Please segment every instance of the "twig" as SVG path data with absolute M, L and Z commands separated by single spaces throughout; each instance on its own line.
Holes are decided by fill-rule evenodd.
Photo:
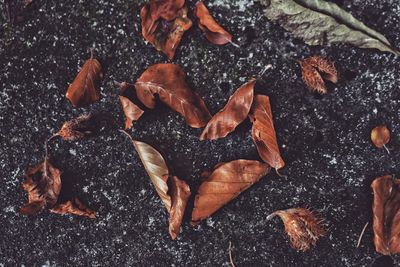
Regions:
M 54 138 L 60 135 L 57 133 L 55 134 L 54 134 L 49 138 L 45 141 L 45 152 L 44 169 L 44 176 L 47 176 L 47 165 L 49 158 L 48 145 L 49 141 L 50 141 Z
M 368 221 L 363 228 L 363 229 L 359 237 L 356 248 L 357 248 L 359 247 L 363 236 L 369 223 Z
M 235 267 L 235 265 L 233 261 L 232 254 L 232 244 L 233 243 L 229 242 L 229 255 L 230 263 L 232 267 Z

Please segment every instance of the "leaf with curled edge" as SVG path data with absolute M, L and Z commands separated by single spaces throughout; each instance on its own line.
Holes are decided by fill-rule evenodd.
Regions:
M 251 79 L 250 81 L 243 85 L 229 98 L 228 102 L 223 109 L 213 116 L 211 120 L 207 124 L 200 137 L 200 140 L 213 140 L 227 136 L 230 133 L 247 117 L 251 107 L 253 101 L 254 91 L 254 86 L 256 82 L 256 79 Z
M 205 126 L 211 117 L 211 116 L 205 104 L 198 94 L 192 91 L 185 80 L 186 75 L 181 67 L 175 64 L 157 64 L 148 68 L 140 77 L 135 84 L 138 99 L 147 107 L 151 109 L 155 108 L 155 94 L 158 94 L 160 100 L 173 110 L 181 114 L 185 119 L 188 125 L 194 128 L 199 128 Z
M 90 114 L 84 114 L 80 116 L 64 123 L 61 128 L 57 133 L 57 135 L 58 135 L 65 140 L 71 141 L 75 141 L 89 136 L 93 134 L 95 127 L 93 123 L 93 116 Z
M 155 47 L 158 51 L 162 51 L 171 60 L 174 58 L 177 48 L 184 34 L 192 25 L 192 21 L 188 18 L 187 13 L 188 12 L 186 7 L 181 8 L 177 13 L 175 20 L 169 21 L 162 19 L 155 21 L 152 19 L 149 5 L 145 5 L 141 10 L 140 14 L 142 22 L 142 33 L 143 37 Z
M 393 47 L 387 39 L 383 35 L 368 27 L 360 21 L 334 3 L 321 0 L 258 0 L 265 8 L 264 12 L 267 18 L 279 24 L 284 28 L 289 31 L 297 38 L 301 38 L 306 44 L 313 45 L 320 45 L 338 43 L 347 43 L 362 48 L 374 48 L 381 51 L 390 52 L 396 55 L 400 55 L 399 51 Z
M 180 9 L 182 9 L 185 3 L 185 0 L 151 0 L 149 4 L 151 16 L 152 20 L 155 21 L 161 18 L 167 21 L 169 21 L 175 19 Z
M 183 217 L 187 202 L 190 196 L 190 188 L 185 181 L 181 180 L 176 176 L 170 177 L 169 171 L 163 156 L 153 147 L 141 141 L 133 140 L 129 134 L 124 131 L 121 131 L 129 137 L 138 153 L 141 160 L 157 192 L 164 204 L 169 214 L 169 232 L 172 239 L 176 239 L 177 235 L 179 232 Z
M 373 216 L 374 243 L 377 252 L 386 255 L 392 255 L 400 252 L 400 180 L 396 179 L 389 175 L 375 178 L 371 185 L 374 195 L 374 199 L 372 208 Z
M 35 215 L 43 211 L 44 209 L 53 207 L 57 202 L 60 193 L 61 187 L 61 171 L 53 166 L 46 157 L 43 162 L 35 166 L 28 168 L 25 174 L 23 185 L 23 189 L 28 192 L 28 203 L 23 206 L 20 210 L 21 213 L 27 215 Z
M 257 182 L 270 171 L 270 166 L 265 163 L 253 160 L 238 159 L 227 163 L 220 163 L 216 165 L 211 173 L 207 172 L 202 173 L 204 180 L 200 186 L 197 195 L 196 194 L 191 222 L 194 226 L 210 216 L 222 207 L 235 198 L 241 193 Z
M 71 200 L 69 200 L 64 203 L 56 204 L 52 209 L 51 207 L 50 212 L 62 215 L 66 214 L 70 214 L 74 215 L 83 216 L 91 218 L 96 218 L 96 212 L 92 210 L 89 208 L 84 204 L 76 197 L 75 197 Z
M 87 60 L 84 64 L 76 77 L 67 90 L 66 96 L 70 101 L 74 107 L 82 107 L 98 101 L 101 97 L 100 92 L 100 83 L 103 78 L 103 74 L 102 67 L 99 61 L 93 57 L 93 51 L 91 54 L 91 58 Z
M 199 26 L 208 40 L 213 44 L 222 45 L 229 43 L 232 43 L 232 35 L 229 33 L 218 24 L 210 14 L 207 8 L 204 4 L 203 1 L 199 1 L 196 5 L 194 15 L 198 18 L 199 22 Z
M 135 104 L 128 98 L 124 96 L 119 96 L 120 101 L 126 118 L 125 123 L 125 129 L 128 129 L 132 128 L 134 122 L 140 119 L 144 112 L 142 109 Z
M 249 115 L 250 119 L 253 124 L 252 131 L 252 137 L 255 144 L 258 152 L 263 161 L 269 164 L 272 168 L 279 169 L 285 166 L 285 162 L 283 160 L 280 153 L 275 130 L 273 122 L 272 112 L 269 97 L 264 95 L 255 95 L 252 106 Z

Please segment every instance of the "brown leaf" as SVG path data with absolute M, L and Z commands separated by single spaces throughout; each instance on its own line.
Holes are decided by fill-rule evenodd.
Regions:
M 314 246 L 319 238 L 325 235 L 326 231 L 324 226 L 323 219 L 320 218 L 318 214 L 307 209 L 301 208 L 291 208 L 293 209 L 281 210 L 276 211 L 267 217 L 267 219 L 271 219 L 276 215 L 280 217 L 284 223 L 285 229 L 290 238 L 291 244 L 294 249 L 301 251 L 305 251 L 309 249 L 312 245 Z
M 203 1 L 199 1 L 196 5 L 195 11 L 194 12 L 195 16 L 199 19 L 199 27 L 204 33 L 206 37 L 211 43 L 219 45 L 223 45 L 232 42 L 232 35 L 223 29 L 214 19 L 210 14 L 207 8 L 204 4 Z
M 389 129 L 385 126 L 376 126 L 371 132 L 371 139 L 374 144 L 377 148 L 381 148 L 385 146 L 390 140 L 390 133 Z
M 386 255 L 392 255 L 400 252 L 400 180 L 396 179 L 389 175 L 376 178 L 371 185 L 374 195 L 374 199 L 372 208 L 373 216 L 374 243 L 377 252 Z
M 61 204 L 56 204 L 50 211 L 54 213 L 63 215 L 65 214 L 69 214 L 88 217 L 91 218 L 96 218 L 96 212 L 90 209 L 84 204 L 76 197 L 73 199 Z
M 142 22 L 142 33 L 143 37 L 155 47 L 158 51 L 162 51 L 171 60 L 173 59 L 177 48 L 183 36 L 184 32 L 188 30 L 192 26 L 192 22 L 187 16 L 187 8 L 185 7 L 182 8 L 177 12 L 176 17 L 173 21 L 169 21 L 162 19 L 156 21 L 152 19 L 152 14 L 151 14 L 149 5 L 145 5 L 141 10 L 140 14 Z
M 195 199 L 191 222 L 194 225 L 207 218 L 240 194 L 242 192 L 257 182 L 270 171 L 270 167 L 268 164 L 257 161 L 240 159 L 225 163 L 220 163 L 216 165 L 211 173 L 205 171 L 202 176 L 205 179 L 199 188 Z
M 338 79 L 337 75 L 337 71 L 335 67 L 333 62 L 330 61 L 319 56 L 314 56 L 305 59 L 299 62 L 302 70 L 302 78 L 304 82 L 310 91 L 316 91 L 321 94 L 327 93 L 327 89 L 323 78 L 333 83 L 337 83 Z
M 131 139 L 138 154 L 157 192 L 164 204 L 169 214 L 169 232 L 172 239 L 176 238 L 180 228 L 188 199 L 190 195 L 190 188 L 186 183 L 175 176 L 170 177 L 169 171 L 165 161 L 161 154 L 153 147 L 141 141 L 133 140 L 129 134 L 124 131 L 121 131 Z
M 159 94 L 159 99 L 173 110 L 181 114 L 185 119 L 188 125 L 194 128 L 198 128 L 203 127 L 207 123 L 211 116 L 206 106 L 201 98 L 196 93 L 191 90 L 185 80 L 186 75 L 181 67 L 175 64 L 157 64 L 148 68 L 137 81 L 135 85 L 138 98 L 145 106 L 151 109 L 155 108 L 155 94 Z
M 63 138 L 65 140 L 73 141 L 81 139 L 89 136 L 93 134 L 94 129 L 94 125 L 92 123 L 92 118 L 91 114 L 85 114 L 64 123 L 62 127 L 57 134 Z
M 161 18 L 165 20 L 168 21 L 175 19 L 179 10 L 182 9 L 185 3 L 185 0 L 151 0 L 150 3 L 150 11 L 153 22 Z
M 61 174 L 60 170 L 56 168 L 51 164 L 47 158 L 43 162 L 35 166 L 31 167 L 26 171 L 23 185 L 23 189 L 28 192 L 28 203 L 23 206 L 20 210 L 21 214 L 32 215 L 36 215 L 42 211 L 46 208 L 51 208 L 56 204 L 61 188 Z
M 200 136 L 200 140 L 213 140 L 227 136 L 230 133 L 246 118 L 250 110 L 253 100 L 254 91 L 253 89 L 256 82 L 255 78 L 250 80 L 250 81 L 240 87 L 230 98 L 224 108 L 217 113 L 212 118 L 208 123 Z
M 252 137 L 255 144 L 258 152 L 261 158 L 272 167 L 276 169 L 279 169 L 285 166 L 285 163 L 281 157 L 274 127 L 273 122 L 272 112 L 270 104 L 269 97 L 264 95 L 256 95 L 254 98 L 249 117 L 253 124 L 252 131 Z
M 133 122 L 139 120 L 139 118 L 143 115 L 144 111 L 130 100 L 126 97 L 122 96 L 119 96 L 120 101 L 126 118 L 125 125 L 125 129 L 129 129 L 133 127 Z
M 93 53 L 91 58 L 86 61 L 82 67 L 74 81 L 73 81 L 66 92 L 66 96 L 70 101 L 74 107 L 80 107 L 88 105 L 100 99 L 100 83 L 103 78 L 102 68 L 100 63 L 97 59 L 93 58 Z

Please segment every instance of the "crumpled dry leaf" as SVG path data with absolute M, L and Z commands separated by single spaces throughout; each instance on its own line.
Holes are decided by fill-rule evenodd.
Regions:
M 196 5 L 196 7 L 194 11 L 194 15 L 199 19 L 199 27 L 204 33 L 206 37 L 211 43 L 219 45 L 223 45 L 228 43 L 232 43 L 232 35 L 230 34 L 219 25 L 210 14 L 207 8 L 204 4 L 203 1 L 199 1 Z
M 168 21 L 161 18 L 157 21 L 153 20 L 149 5 L 145 5 L 141 10 L 140 14 L 142 22 L 142 33 L 143 37 L 155 47 L 158 51 L 162 51 L 171 60 L 174 58 L 176 50 L 183 36 L 184 32 L 188 30 L 192 26 L 192 22 L 187 16 L 187 9 L 185 6 L 177 11 L 175 20 Z
M 252 137 L 255 144 L 258 152 L 261 158 L 273 168 L 279 169 L 285 166 L 285 163 L 282 158 L 280 154 L 273 122 L 272 112 L 269 97 L 264 95 L 255 95 L 252 106 L 249 115 L 250 119 L 253 124 L 252 131 Z
M 304 82 L 310 91 L 316 91 L 321 94 L 327 93 L 327 89 L 323 78 L 333 83 L 337 83 L 338 80 L 337 75 L 337 71 L 335 67 L 333 62 L 330 61 L 319 56 L 314 56 L 305 59 L 299 62 L 302 70 L 302 78 Z
M 144 111 L 130 100 L 129 99 L 129 98 L 123 96 L 119 96 L 120 101 L 126 118 L 125 125 L 125 129 L 129 129 L 133 127 L 133 122 L 137 121 L 143 115 Z
M 373 216 L 374 244 L 377 252 L 386 255 L 392 255 L 400 252 L 400 180 L 396 179 L 389 175 L 377 178 L 372 182 L 371 186 L 374 195 L 374 199 L 372 208 Z
M 280 210 L 276 211 L 267 217 L 267 220 L 271 219 L 277 215 L 281 218 L 284 224 L 286 233 L 289 235 L 292 247 L 300 251 L 305 251 L 311 248 L 310 247 L 315 245 L 318 239 L 324 236 L 326 232 L 324 224 L 324 220 L 320 218 L 318 214 L 307 209 L 303 208 L 293 208 L 285 210 Z
M 169 232 L 172 239 L 176 239 L 177 235 L 179 232 L 187 202 L 190 196 L 190 188 L 185 181 L 180 180 L 178 177 L 174 176 L 170 177 L 168 168 L 162 155 L 153 147 L 141 141 L 133 140 L 127 132 L 121 131 L 130 138 L 144 166 L 146 171 L 149 175 L 152 182 L 157 192 L 164 204 L 169 214 Z
M 204 172 L 202 176 L 204 180 L 200 186 L 197 194 L 195 198 L 194 207 L 192 214 L 191 224 L 195 225 L 199 223 L 210 216 L 218 210 L 262 178 L 270 171 L 270 167 L 268 164 L 253 160 L 247 160 L 241 159 L 225 163 L 220 163 L 215 166 L 213 172 Z
M 356 19 L 349 13 L 342 9 L 334 3 L 321 0 L 258 0 L 261 4 L 265 6 L 265 13 L 266 17 L 273 21 L 278 23 L 284 28 L 292 33 L 295 37 L 300 38 L 306 43 L 310 45 L 329 45 L 333 43 L 347 43 L 362 48 L 373 48 L 393 53 L 396 55 L 400 55 L 399 51 L 395 49 L 383 35 L 368 27 L 360 21 Z
M 91 58 L 86 61 L 82 67 L 78 74 L 74 80 L 67 89 L 66 96 L 70 101 L 74 107 L 80 107 L 88 105 L 99 100 L 100 98 L 100 83 L 103 78 L 103 74 L 102 67 L 100 63 L 97 59 L 93 58 L 93 53 L 92 51 Z
M 31 167 L 26 171 L 23 185 L 23 189 L 28 192 L 28 203 L 23 206 L 20 210 L 21 213 L 27 215 L 35 215 L 41 212 L 46 208 L 50 208 L 54 206 L 57 202 L 58 198 L 61 188 L 61 171 L 53 166 L 47 157 L 43 162 L 35 166 Z
M 182 9 L 185 3 L 185 0 L 151 0 L 149 4 L 150 6 L 150 11 L 153 22 L 161 18 L 165 20 L 168 21 L 175 19 L 179 10 Z
M 185 80 L 186 75 L 181 67 L 175 64 L 157 64 L 148 68 L 137 81 L 135 85 L 137 96 L 142 103 L 148 108 L 153 109 L 155 106 L 155 94 L 159 94 L 159 99 L 173 110 L 181 114 L 185 119 L 188 125 L 194 128 L 199 128 L 205 126 L 211 117 L 211 116 L 206 106 L 201 98 L 196 93 L 191 90 Z
M 383 148 L 390 140 L 390 133 L 389 129 L 385 126 L 376 126 L 371 132 L 371 139 L 374 144 L 377 148 Z
M 213 140 L 227 136 L 230 133 L 247 117 L 253 101 L 254 90 L 254 86 L 256 82 L 256 79 L 251 79 L 250 81 L 243 85 L 229 98 L 228 102 L 223 109 L 216 113 L 208 123 L 200 136 L 200 140 Z
M 61 128 L 58 132 L 57 134 L 65 140 L 74 141 L 87 137 L 93 134 L 94 130 L 94 126 L 92 122 L 92 115 L 90 114 L 85 114 L 64 123 Z
M 56 204 L 52 209 L 51 207 L 50 212 L 63 215 L 65 214 L 69 214 L 88 217 L 91 218 L 96 218 L 96 212 L 92 210 L 89 208 L 84 204 L 76 197 L 64 203 L 58 204 Z

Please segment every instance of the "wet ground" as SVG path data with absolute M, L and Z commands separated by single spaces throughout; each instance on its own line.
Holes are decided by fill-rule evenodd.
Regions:
M 364 224 L 371 220 L 371 180 L 383 174 L 400 174 L 400 123 L 399 58 L 379 51 L 358 49 L 345 45 L 326 47 L 309 47 L 263 17 L 261 7 L 249 0 L 229 0 L 208 1 L 210 12 L 234 37 L 240 48 L 229 45 L 220 47 L 208 43 L 196 25 L 186 34 L 174 61 L 184 67 L 190 84 L 202 97 L 213 114 L 223 107 L 229 97 L 239 86 L 271 64 L 274 68 L 264 74 L 257 89 L 270 96 L 279 144 L 287 166 L 281 171 L 288 178 L 280 178 L 273 172 L 195 229 L 191 227 L 186 216 L 179 239 L 171 241 L 168 234 L 168 216 L 137 155 L 126 137 L 116 130 L 123 127 L 124 117 L 113 80 L 134 82 L 147 67 L 167 60 L 141 37 L 139 11 L 144 1 L 39 1 L 27 20 L 12 27 L 1 17 L 0 63 L 0 181 L 0 266 L 229 266 L 228 247 L 231 241 L 233 259 L 237 266 L 369 266 L 379 255 L 374 251 L 372 228 L 368 228 L 359 248 L 354 247 Z M 249 122 L 243 123 L 236 132 L 221 140 L 210 142 L 199 142 L 200 129 L 190 129 L 179 115 L 160 103 L 154 111 L 147 111 L 131 132 L 134 137 L 151 143 L 163 151 L 175 173 L 188 182 L 194 191 L 199 182 L 201 172 L 210 169 L 217 163 L 241 158 L 259 159 L 251 139 Z M 55 141 L 50 148 L 54 164 L 65 172 L 63 178 L 90 207 L 98 211 L 98 218 L 94 220 L 73 216 L 62 216 L 46 213 L 30 218 L 19 214 L 18 210 L 28 198 L 21 186 L 25 169 L 40 162 L 44 157 L 43 143 L 63 122 L 86 112 L 92 112 L 100 118 L 100 132 L 90 139 L 75 142 Z M 297 252 L 291 248 L 280 220 L 267 221 L 266 216 L 275 210 L 305 205 L 320 212 L 328 222 L 329 232 L 316 246 L 306 253 Z M 396 0 L 336 0 L 338 4 L 371 27 L 382 33 L 394 44 L 400 43 L 400 2 Z M 75 109 L 64 96 L 68 86 L 89 54 L 88 48 L 93 48 L 105 69 L 101 101 L 86 108 Z M 330 92 L 322 97 L 309 93 L 302 82 L 297 60 L 312 55 L 320 55 L 333 59 L 340 73 L 338 85 L 329 85 Z M 373 146 L 369 140 L 370 130 L 378 124 L 386 124 L 391 130 L 390 154 Z M 187 1 L 191 9 L 196 1 Z

